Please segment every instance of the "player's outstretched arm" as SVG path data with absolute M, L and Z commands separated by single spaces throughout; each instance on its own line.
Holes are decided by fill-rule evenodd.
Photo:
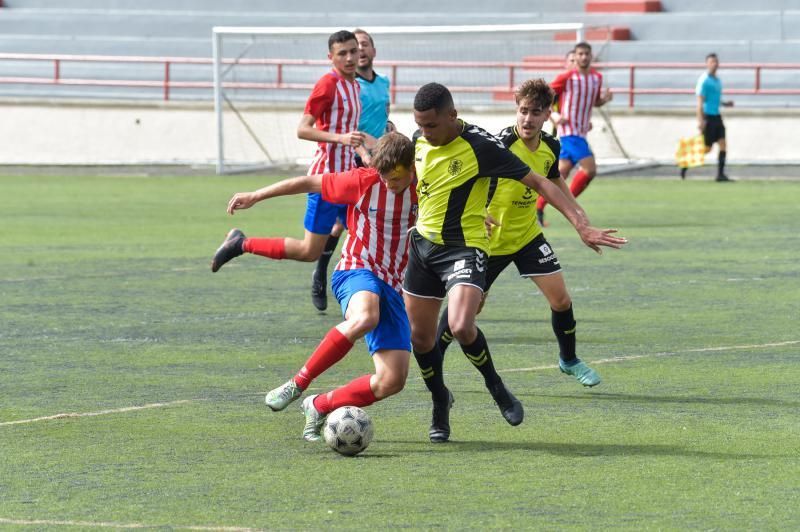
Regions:
M 602 254 L 601 246 L 618 249 L 627 242 L 626 238 L 614 236 L 616 229 L 599 229 L 590 225 L 587 215 L 578 205 L 574 199 L 565 195 L 559 187 L 543 176 L 530 172 L 521 182 L 535 190 L 564 215 L 575 228 L 584 243 L 599 254 Z
M 229 201 L 227 208 L 227 212 L 233 216 L 234 211 L 249 208 L 260 201 L 274 197 L 299 194 L 300 193 L 321 192 L 322 186 L 322 174 L 316 174 L 307 176 L 300 176 L 283 180 L 252 192 L 242 192 L 234 194 Z

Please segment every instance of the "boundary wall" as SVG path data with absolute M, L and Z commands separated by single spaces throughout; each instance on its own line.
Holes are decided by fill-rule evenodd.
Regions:
M 45 102 L 0 100 L 0 165 L 181 164 L 215 164 L 217 152 L 214 111 L 209 103 L 190 104 L 177 102 L 138 104 L 107 102 Z M 800 158 L 796 145 L 796 130 L 800 109 L 755 110 L 733 108 L 724 114 L 730 163 L 797 164 Z M 618 138 L 630 158 L 665 163 L 673 162 L 678 139 L 696 134 L 694 110 L 657 110 L 637 109 L 610 109 L 611 122 Z M 258 109 L 255 127 L 263 143 L 301 164 L 313 155 L 314 148 L 311 143 L 296 139 L 295 132 L 302 108 Z M 256 164 L 264 161 L 264 156 L 233 114 L 225 114 L 226 159 L 243 164 Z M 460 110 L 460 117 L 495 133 L 515 121 L 513 107 L 510 103 L 507 110 Z M 596 110 L 589 139 L 601 164 L 621 157 L 605 122 Z M 401 132 L 410 135 L 415 129 L 411 109 L 392 109 L 391 117 Z

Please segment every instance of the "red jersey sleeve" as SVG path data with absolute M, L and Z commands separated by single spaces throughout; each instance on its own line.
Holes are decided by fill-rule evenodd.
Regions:
M 556 97 L 563 93 L 567 81 L 572 72 L 573 71 L 565 71 L 558 75 L 550 84 L 551 88 L 554 90 Z
M 336 81 L 333 76 L 326 74 L 316 83 L 306 103 L 304 113 L 313 116 L 316 120 L 324 113 L 332 107 L 334 99 L 336 86 Z
M 323 175 L 322 182 L 322 198 L 331 203 L 354 205 L 359 201 L 367 189 L 373 185 L 380 178 L 377 170 L 373 168 L 367 168 L 359 167 L 346 172 L 338 173 L 328 173 Z

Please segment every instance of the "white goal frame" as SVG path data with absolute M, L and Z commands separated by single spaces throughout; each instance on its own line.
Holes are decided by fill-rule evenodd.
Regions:
M 269 159 L 268 151 L 245 120 L 225 95 L 224 77 L 226 67 L 231 68 L 237 60 L 224 59 L 223 37 L 228 36 L 307 35 L 319 35 L 325 38 L 343 28 L 321 27 L 233 27 L 220 26 L 212 28 L 213 72 L 214 105 L 217 152 L 216 168 L 217 174 L 236 173 L 269 168 L 277 165 L 269 164 L 232 169 L 225 162 L 224 116 L 227 103 L 264 154 Z M 364 27 L 366 31 L 375 36 L 395 34 L 405 34 L 491 32 L 541 32 L 574 31 L 576 35 L 575 43 L 584 40 L 584 23 L 552 23 L 548 24 L 463 25 L 445 26 L 394 26 Z

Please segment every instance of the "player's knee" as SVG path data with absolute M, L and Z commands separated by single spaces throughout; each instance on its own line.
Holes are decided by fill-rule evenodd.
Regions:
M 449 321 L 450 328 L 453 335 L 458 342 L 463 345 L 468 345 L 474 342 L 477 331 L 473 321 L 465 319 L 457 319 Z
M 377 376 L 375 389 L 372 391 L 377 399 L 382 399 L 398 393 L 403 390 L 406 380 L 407 375 L 400 372 L 388 372 Z
M 303 247 L 298 250 L 295 260 L 299 261 L 308 262 L 312 262 L 318 260 L 321 255 L 321 251 L 307 247 Z
M 431 335 L 424 333 L 414 332 L 412 328 L 411 340 L 414 351 L 418 353 L 428 353 L 434 348 L 436 341 L 436 334 Z
M 569 309 L 572 303 L 570 296 L 566 293 L 565 293 L 552 298 L 549 302 L 551 307 L 554 311 L 561 312 L 565 311 Z
M 353 325 L 351 329 L 355 335 L 362 337 L 377 327 L 379 320 L 379 316 L 378 312 L 362 312 L 347 320 Z

